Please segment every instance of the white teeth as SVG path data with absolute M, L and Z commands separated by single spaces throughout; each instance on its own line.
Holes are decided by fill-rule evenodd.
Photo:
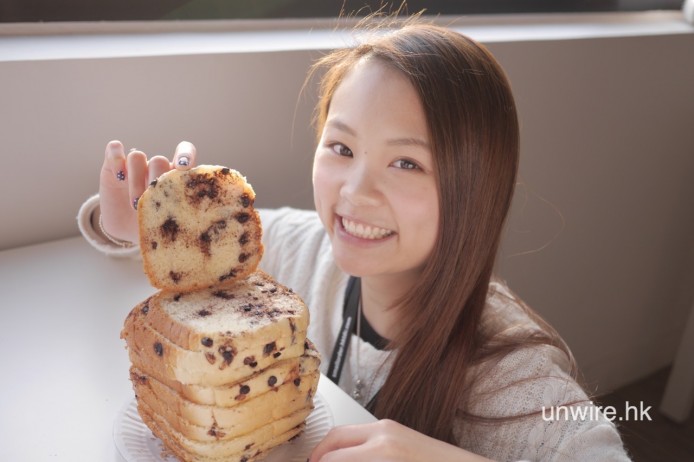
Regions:
M 342 217 L 342 225 L 349 234 L 364 239 L 381 239 L 390 235 L 394 233 L 393 232 L 384 228 L 374 227 L 368 225 L 358 224 Z

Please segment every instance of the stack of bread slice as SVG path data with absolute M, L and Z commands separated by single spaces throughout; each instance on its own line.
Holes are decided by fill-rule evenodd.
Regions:
M 319 377 L 320 356 L 306 336 L 309 320 L 308 309 L 298 295 L 256 268 L 263 252 L 260 221 L 253 207 L 254 192 L 239 173 L 223 167 L 202 166 L 185 172 L 173 171 L 163 175 L 140 198 L 138 208 L 142 252 L 145 270 L 154 286 L 161 290 L 134 307 L 126 319 L 121 335 L 126 341 L 132 366 L 130 373 L 137 400 L 138 411 L 143 421 L 174 455 L 184 462 L 250 462 L 264 457 L 268 451 L 300 434 L 311 411 Z

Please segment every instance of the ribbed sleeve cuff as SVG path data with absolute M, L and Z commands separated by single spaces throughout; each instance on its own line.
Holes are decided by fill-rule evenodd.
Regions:
M 95 214 L 100 214 L 100 205 L 98 194 L 87 199 L 80 208 L 77 217 L 78 226 L 81 233 L 90 245 L 102 253 L 113 257 L 136 258 L 140 258 L 139 246 L 127 248 L 119 247 L 106 239 L 92 226 L 92 216 Z

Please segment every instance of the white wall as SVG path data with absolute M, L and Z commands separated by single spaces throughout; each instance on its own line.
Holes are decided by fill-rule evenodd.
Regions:
M 520 295 L 556 326 L 572 347 L 589 383 L 600 393 L 636 379 L 671 362 L 694 294 L 694 67 L 694 32 L 674 34 L 573 39 L 489 40 L 488 45 L 507 70 L 516 94 L 522 125 L 521 180 L 498 269 Z M 62 58 L 57 55 L 32 60 L 0 59 L 0 137 L 4 161 L 0 184 L 0 249 L 76 235 L 75 215 L 81 202 L 95 191 L 105 143 L 114 138 L 152 154 L 169 154 L 178 141 L 185 138 L 198 145 L 201 162 L 226 164 L 244 172 L 258 192 L 258 206 L 311 206 L 310 168 L 314 137 L 309 126 L 313 93 L 298 97 L 308 65 L 322 52 L 306 48 L 273 52 L 176 52 L 154 56 Z

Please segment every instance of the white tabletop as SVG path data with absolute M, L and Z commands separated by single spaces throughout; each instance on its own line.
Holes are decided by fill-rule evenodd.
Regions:
M 0 461 L 121 461 L 112 438 L 113 422 L 119 411 L 134 396 L 128 376 L 129 363 L 124 341 L 119 336 L 123 321 L 132 307 L 156 291 L 149 285 L 138 261 L 110 258 L 99 253 L 78 237 L 0 252 L 0 373 L 2 377 L 0 388 Z M 326 398 L 337 425 L 371 422 L 375 418 L 323 375 L 319 384 L 319 392 Z

